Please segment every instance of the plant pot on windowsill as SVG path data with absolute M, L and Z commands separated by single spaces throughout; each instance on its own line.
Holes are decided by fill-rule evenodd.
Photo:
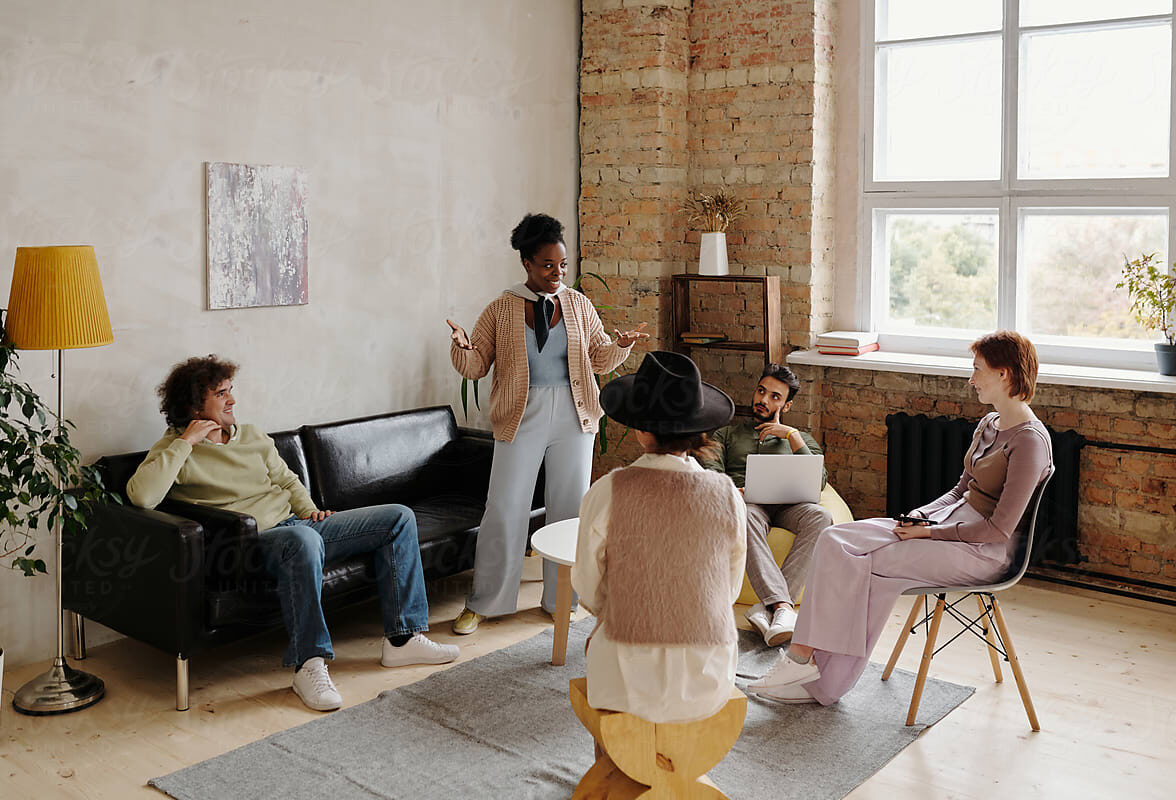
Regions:
M 1176 272 L 1170 271 L 1159 258 L 1157 252 L 1143 255 L 1133 261 L 1124 258 L 1121 281 L 1116 284 L 1116 289 L 1126 289 L 1131 302 L 1131 309 L 1136 319 L 1145 330 L 1160 330 L 1165 341 L 1155 344 L 1159 375 L 1176 376 L 1176 285 Z
M 1157 361 L 1158 371 L 1160 375 L 1169 376 L 1176 376 L 1176 344 L 1162 343 L 1154 344 Z

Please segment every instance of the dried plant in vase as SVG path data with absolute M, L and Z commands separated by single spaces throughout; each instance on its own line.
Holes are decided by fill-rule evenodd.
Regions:
M 725 232 L 731 223 L 747 215 L 745 204 L 733 196 L 719 192 L 712 194 L 690 194 L 684 208 L 691 223 L 699 225 L 702 229 L 698 275 L 721 276 L 728 274 L 728 264 L 725 237 Z
M 691 194 L 688 198 L 684 209 L 689 215 L 688 219 L 690 223 L 699 225 L 704 233 L 725 233 L 729 225 L 748 214 L 745 204 L 733 196 L 720 191 L 714 194 Z

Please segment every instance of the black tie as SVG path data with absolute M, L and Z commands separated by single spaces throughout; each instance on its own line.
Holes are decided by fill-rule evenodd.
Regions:
M 549 298 L 541 297 L 534 301 L 534 323 L 537 351 L 541 352 L 547 340 L 551 321 L 554 311 L 554 304 Z

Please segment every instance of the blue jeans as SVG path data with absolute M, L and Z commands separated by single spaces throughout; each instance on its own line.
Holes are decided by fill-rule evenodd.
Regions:
M 299 667 L 310 658 L 318 656 L 330 660 L 334 655 L 321 604 L 323 566 L 328 561 L 371 552 L 375 554 L 375 571 L 385 636 L 391 637 L 413 634 L 428 629 L 428 607 L 418 543 L 415 517 L 409 508 L 395 503 L 338 512 L 319 522 L 291 517 L 259 534 L 266 567 L 277 579 L 281 608 L 289 639 L 282 665 Z

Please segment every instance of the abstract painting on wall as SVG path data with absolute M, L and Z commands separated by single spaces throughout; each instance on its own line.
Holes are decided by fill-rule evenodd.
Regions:
M 304 170 L 293 167 L 223 163 L 207 163 L 207 241 L 208 301 L 210 309 L 297 305 L 308 304 L 308 256 L 307 179 Z

